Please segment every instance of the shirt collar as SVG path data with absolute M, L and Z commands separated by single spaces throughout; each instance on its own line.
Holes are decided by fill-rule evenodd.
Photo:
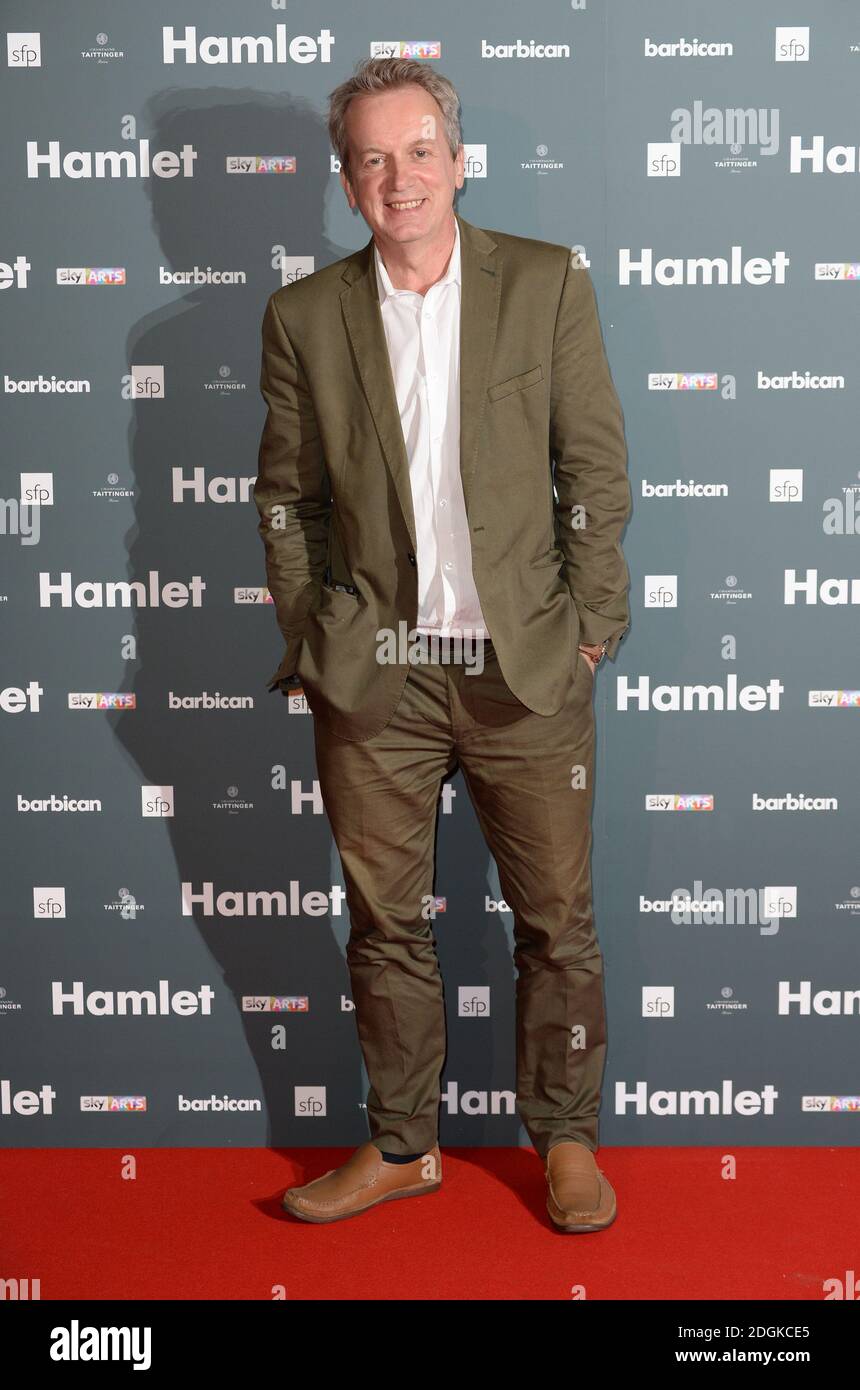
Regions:
M 384 302 L 389 296 L 395 296 L 414 292 L 398 289 L 393 286 L 374 240 L 374 251 L 377 281 L 380 303 Z M 449 283 L 461 284 L 461 261 L 459 224 L 455 216 L 455 239 L 447 270 L 444 275 L 436 284 L 443 285 Z

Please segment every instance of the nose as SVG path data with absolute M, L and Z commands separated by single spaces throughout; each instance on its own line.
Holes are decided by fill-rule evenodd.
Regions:
M 389 188 L 392 193 L 400 193 L 409 187 L 408 161 L 406 157 L 398 157 L 392 154 L 388 160 Z

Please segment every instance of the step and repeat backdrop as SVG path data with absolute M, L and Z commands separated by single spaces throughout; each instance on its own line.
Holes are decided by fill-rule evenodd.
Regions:
M 605 957 L 609 1039 L 600 1136 L 602 1144 L 857 1144 L 860 1009 L 858 809 L 860 467 L 857 438 L 860 16 L 855 6 L 562 0 L 369 4 L 208 0 L 55 4 L 3 0 L 0 262 L 2 469 L 0 728 L 4 746 L 0 976 L 0 1143 L 11 1146 L 359 1144 L 368 1137 L 363 1069 L 344 953 L 349 927 L 341 869 L 316 783 L 312 718 L 304 699 L 266 690 L 284 649 L 268 593 L 252 490 L 265 408 L 259 392 L 261 319 L 269 293 L 366 245 L 370 231 L 345 200 L 325 125 L 328 93 L 371 53 L 415 56 L 449 75 L 461 95 L 467 179 L 455 206 L 474 225 L 568 245 L 593 277 L 609 361 L 625 414 L 634 509 L 623 543 L 631 575 L 631 631 L 596 677 L 598 748 L 593 867 L 597 926 Z M 441 794 L 434 931 L 445 981 L 449 1039 L 440 1116 L 442 1144 L 527 1144 L 515 1107 L 513 921 L 458 771 Z

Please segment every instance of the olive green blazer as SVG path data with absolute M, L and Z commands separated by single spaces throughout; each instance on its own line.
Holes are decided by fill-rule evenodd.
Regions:
M 565 246 L 478 228 L 456 214 L 461 235 L 460 466 L 470 534 L 474 581 L 503 676 L 515 696 L 534 712 L 551 716 L 562 704 L 578 658 L 578 644 L 608 642 L 611 657 L 629 623 L 627 570 L 620 539 L 631 510 L 623 416 L 605 355 L 592 281 Z M 412 630 L 417 622 L 416 540 L 409 469 L 378 296 L 372 237 L 362 249 L 270 295 L 263 317 L 261 391 L 267 407 L 254 494 L 265 551 L 267 582 L 287 649 L 267 688 L 298 671 L 311 711 L 341 737 L 361 741 L 382 730 L 399 702 L 409 663 L 379 663 L 380 632 Z

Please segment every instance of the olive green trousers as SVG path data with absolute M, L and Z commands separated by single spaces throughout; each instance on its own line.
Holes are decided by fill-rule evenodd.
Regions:
M 428 907 L 433 891 L 437 805 L 443 780 L 459 765 L 486 842 L 495 860 L 504 897 L 513 912 L 516 977 L 516 1094 L 518 1111 L 537 1153 L 543 1158 L 555 1142 L 577 1139 L 594 1152 L 598 1146 L 598 1114 L 606 1049 L 602 956 L 593 923 L 590 863 L 594 754 L 594 672 L 588 659 L 577 651 L 566 700 L 557 715 L 539 716 L 516 699 L 505 682 L 491 643 L 485 643 L 483 671 L 469 673 L 465 664 L 413 664 L 392 719 L 380 733 L 363 742 L 343 740 L 315 719 L 315 748 L 322 797 L 342 863 L 351 926 L 346 950 L 358 1033 L 369 1082 L 367 1109 L 371 1140 L 380 1150 L 401 1154 L 425 1152 L 438 1142 L 440 1079 L 446 1052 L 446 1025 L 442 983 Z

